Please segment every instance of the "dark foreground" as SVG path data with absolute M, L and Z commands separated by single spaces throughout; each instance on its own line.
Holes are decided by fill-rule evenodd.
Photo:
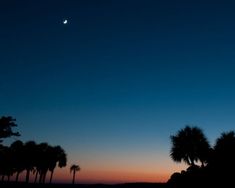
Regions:
M 3 188 L 168 188 L 167 184 L 163 183 L 136 183 L 118 184 L 113 185 L 101 184 L 90 184 L 92 185 L 78 184 L 73 185 L 71 184 L 36 184 L 14 183 L 0 183 L 0 187 Z

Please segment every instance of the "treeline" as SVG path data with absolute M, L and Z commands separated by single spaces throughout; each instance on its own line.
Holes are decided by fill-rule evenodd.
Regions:
M 8 137 L 15 136 L 20 136 L 19 132 L 13 132 L 12 128 L 17 126 L 14 119 L 10 116 L 6 117 L 3 116 L 0 120 L 0 173 L 2 181 L 10 181 L 11 176 L 15 176 L 15 181 L 17 182 L 19 178 L 20 173 L 24 171 L 26 172 L 25 177 L 25 182 L 29 182 L 31 173 L 35 176 L 31 178 L 35 183 L 39 182 L 40 183 L 45 183 L 46 176 L 50 171 L 50 183 L 52 180 L 54 171 L 57 166 L 61 168 L 66 166 L 67 160 L 67 156 L 63 148 L 59 146 L 52 146 L 47 143 L 42 143 L 38 144 L 34 141 L 29 141 L 25 143 L 19 140 L 13 142 L 10 146 L 6 146 L 2 145 L 3 139 Z
M 50 183 L 53 177 L 53 173 L 56 167 L 57 166 L 61 168 L 66 166 L 66 162 L 67 160 L 65 151 L 59 146 L 50 146 L 49 144 L 45 143 L 36 144 L 34 141 L 29 141 L 25 143 L 19 140 L 12 143 L 10 147 L 5 146 L 1 146 L 0 153 L 0 173 L 3 182 L 6 176 L 9 182 L 11 176 L 15 174 L 16 178 L 15 181 L 18 181 L 19 174 L 26 170 L 25 182 L 29 182 L 30 172 L 33 172 L 35 175 L 34 182 L 45 183 L 45 179 L 49 170 L 50 174 Z
M 210 145 L 206 137 L 201 129 L 197 127 L 186 126 L 186 127 L 178 131 L 175 135 L 171 136 L 171 140 L 172 146 L 170 154 L 171 158 L 176 162 L 184 162 L 189 166 L 186 170 L 182 170 L 181 173 L 177 172 L 172 175 L 168 182 L 173 187 L 203 187 L 210 186 L 208 187 L 217 186 L 235 186 L 234 178 L 235 160 L 235 132 L 233 131 L 225 132 L 221 133 L 220 137 L 216 139 L 215 145 Z

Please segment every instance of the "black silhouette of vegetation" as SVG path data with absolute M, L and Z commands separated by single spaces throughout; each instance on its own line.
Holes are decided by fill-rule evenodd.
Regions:
M 220 186 L 224 187 L 228 186 L 232 187 L 235 185 L 233 172 L 235 168 L 235 132 L 231 131 L 226 133 L 222 133 L 220 137 L 216 140 L 216 144 L 212 147 L 208 144 L 208 142 L 201 129 L 197 127 L 192 127 L 186 126 L 185 128 L 180 130 L 177 134 L 171 137 L 172 144 L 172 148 L 170 154 L 171 157 L 174 161 L 179 162 L 183 161 L 190 166 L 186 170 L 182 170 L 179 174 L 179 172 L 174 173 L 168 181 L 168 185 L 171 187 L 205 187 Z M 201 165 L 197 164 L 200 160 Z
M 200 128 L 196 127 L 192 127 L 186 126 L 185 128 L 180 130 L 175 136 L 171 136 L 172 146 L 171 152 L 170 155 L 173 160 L 177 162 L 181 162 L 182 160 L 191 166 L 194 166 L 196 162 L 200 161 L 202 166 L 206 163 L 208 154 L 209 154 L 210 148 L 209 144 L 206 137 L 205 136 Z
M 2 183 L 5 181 L 9 182 L 11 177 L 15 174 L 15 182 L 18 182 L 20 173 L 26 170 L 25 182 L 29 184 L 30 176 L 33 172 L 35 175 L 34 179 L 34 183 L 44 183 L 48 172 L 50 172 L 50 183 L 52 182 L 54 171 L 57 166 L 60 168 L 65 167 L 67 163 L 67 156 L 65 152 L 61 146 L 52 146 L 47 143 L 42 143 L 38 144 L 34 141 L 29 141 L 25 143 L 19 140 L 12 143 L 9 147 L 4 145 L 0 144 L 0 174 Z M 3 139 L 12 136 L 20 136 L 19 132 L 13 132 L 11 128 L 17 126 L 15 123 L 16 120 L 11 117 L 5 117 L 3 116 L 0 120 L 0 132 L 1 144 L 3 141 Z
M 3 182 L 6 176 L 9 182 L 10 177 L 16 174 L 16 183 L 18 180 L 19 174 L 24 171 L 26 172 L 25 182 L 29 183 L 30 175 L 33 171 L 35 175 L 34 182 L 45 183 L 45 179 L 48 172 L 50 172 L 50 183 L 52 180 L 54 171 L 57 166 L 61 168 L 66 166 L 67 160 L 66 154 L 64 150 L 59 146 L 51 146 L 46 143 L 37 144 L 33 141 L 23 143 L 19 140 L 12 143 L 10 147 L 2 146 L 0 150 L 0 173 Z
M 20 136 L 19 132 L 13 132 L 12 128 L 17 126 L 16 122 L 15 124 L 16 119 L 15 119 L 10 116 L 4 116 L 0 118 L 0 144 L 3 140 L 1 139 L 13 136 Z
M 216 141 L 214 146 L 211 146 L 203 132 L 199 127 L 191 126 L 186 126 L 185 128 L 181 129 L 174 135 L 170 137 L 172 145 L 170 152 L 170 156 L 174 162 L 185 162 L 189 167 L 185 170 L 173 173 L 166 184 L 121 184 L 107 187 L 130 187 L 136 188 L 145 187 L 171 187 L 175 188 L 196 187 L 219 187 L 234 187 L 235 185 L 233 172 L 235 168 L 235 131 L 223 132 Z M 5 146 L 2 144 L 4 139 L 13 136 L 20 136 L 19 132 L 13 132 L 12 128 L 17 126 L 15 122 L 16 120 L 9 116 L 7 117 L 3 116 L 0 120 L 0 185 L 4 187 L 21 186 L 23 182 L 19 182 L 19 175 L 23 172 L 25 172 L 25 182 L 24 187 L 31 187 L 32 185 L 40 187 L 59 187 L 59 185 L 45 185 L 46 176 L 49 175 L 49 183 L 52 182 L 54 172 L 56 167 L 62 168 L 66 166 L 67 162 L 67 156 L 64 150 L 59 146 L 52 146 L 45 142 L 39 144 L 34 141 L 23 142 L 19 140 L 15 141 L 9 146 Z M 75 164 L 70 167 L 70 171 L 72 174 L 72 184 L 75 184 L 75 176 L 77 171 L 80 171 L 80 166 Z M 106 187 L 108 186 L 100 184 L 91 186 L 92 187 Z M 84 185 L 80 185 L 80 187 L 88 187 Z M 15 177 L 15 179 L 10 178 Z
M 73 164 L 72 166 L 71 164 L 70 171 L 73 175 L 72 184 L 76 183 L 75 182 L 75 178 L 76 172 L 81 170 L 79 166 L 80 165 L 77 165 Z

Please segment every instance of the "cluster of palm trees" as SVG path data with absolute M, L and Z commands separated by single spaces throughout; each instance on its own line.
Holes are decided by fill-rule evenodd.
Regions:
M 16 122 L 15 124 L 16 119 L 10 116 L 2 116 L 0 119 L 0 174 L 1 178 L 0 180 L 4 181 L 7 176 L 7 181 L 10 181 L 11 176 L 15 176 L 15 181 L 18 182 L 20 173 L 26 171 L 25 178 L 25 182 L 29 183 L 30 175 L 34 174 L 34 177 L 31 177 L 35 183 L 45 183 L 46 177 L 49 171 L 50 173 L 50 179 L 49 181 L 51 184 L 54 172 L 54 171 L 57 166 L 61 168 L 66 166 L 67 162 L 67 156 L 64 150 L 59 146 L 52 146 L 45 142 L 38 144 L 34 141 L 29 141 L 25 143 L 19 140 L 12 143 L 9 147 L 2 145 L 3 139 L 14 136 L 20 136 L 20 132 L 15 132 L 11 129 L 17 126 Z M 82 170 L 78 165 L 74 164 L 70 166 L 70 171 L 73 175 L 72 183 L 75 184 L 75 176 L 76 172 Z
M 188 172 L 186 170 L 186 175 L 189 171 L 192 175 L 192 169 L 196 169 L 197 173 L 197 178 L 199 174 L 200 176 L 208 180 L 212 181 L 219 180 L 228 182 L 229 180 L 233 182 L 233 176 L 231 172 L 235 170 L 235 132 L 233 131 L 225 132 L 221 133 L 220 137 L 216 139 L 215 145 L 211 146 L 203 132 L 200 128 L 193 126 L 187 126 L 179 131 L 175 135 L 171 136 L 171 140 L 172 146 L 170 153 L 171 158 L 176 162 L 184 162 L 189 165 Z M 183 175 L 185 173 L 183 170 Z
M 34 182 L 45 183 L 46 176 L 49 171 L 50 173 L 50 183 L 52 180 L 54 171 L 57 166 L 61 168 L 66 166 L 67 160 L 66 154 L 64 150 L 59 146 L 52 146 L 47 143 L 42 143 L 38 144 L 33 141 L 29 141 L 25 143 L 19 140 L 12 143 L 9 147 L 0 145 L 0 174 L 2 177 L 2 182 L 6 176 L 9 182 L 11 176 L 15 175 L 15 181 L 18 182 L 19 174 L 26 170 L 25 181 L 29 183 L 30 176 L 33 171 L 34 177 Z

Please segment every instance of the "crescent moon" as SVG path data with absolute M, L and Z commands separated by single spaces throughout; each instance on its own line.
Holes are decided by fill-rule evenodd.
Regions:
M 68 20 L 66 19 L 62 21 L 64 22 L 63 23 L 64 25 L 68 23 Z

